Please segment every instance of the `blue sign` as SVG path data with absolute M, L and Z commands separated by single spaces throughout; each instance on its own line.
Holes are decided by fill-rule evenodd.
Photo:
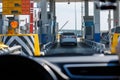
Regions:
M 94 25 L 93 21 L 86 21 L 85 24 L 85 26 L 89 27 L 90 25 L 90 27 Z

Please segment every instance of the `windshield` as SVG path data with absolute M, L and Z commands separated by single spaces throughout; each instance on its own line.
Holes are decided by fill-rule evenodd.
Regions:
M 21 46 L 21 48 L 22 54 L 26 55 L 35 56 L 70 56 L 79 55 L 84 56 L 98 54 L 112 54 L 116 55 L 116 48 L 118 43 L 118 39 L 120 31 L 119 22 L 119 8 L 116 0 L 114 1 L 110 0 L 106 0 L 102 2 L 102 0 L 65 0 L 47 1 L 41 0 L 39 1 L 35 0 L 33 4 L 28 0 L 22 3 L 18 0 L 15 0 L 17 1 L 10 4 L 12 5 L 5 5 L 10 3 L 10 1 L 2 0 L 2 3 L 0 3 L 0 42 L 4 44 L 9 47 L 20 46 Z M 15 48 L 16 51 L 19 48 Z

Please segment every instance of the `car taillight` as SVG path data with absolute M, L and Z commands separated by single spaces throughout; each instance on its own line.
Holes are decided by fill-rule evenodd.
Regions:
M 72 38 L 76 38 L 76 36 L 72 36 Z
M 66 38 L 66 36 L 62 36 L 62 38 Z

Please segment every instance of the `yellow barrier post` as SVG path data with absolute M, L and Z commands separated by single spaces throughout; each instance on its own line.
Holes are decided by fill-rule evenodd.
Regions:
M 0 37 L 4 38 L 0 40 L 4 40 L 2 42 L 7 45 L 9 46 L 10 45 L 21 45 L 22 47 L 22 51 L 24 48 L 25 52 L 24 50 L 23 53 L 33 56 L 40 56 L 41 55 L 40 51 L 40 47 L 39 42 L 38 34 L 1 34 Z
M 111 42 L 111 54 L 116 54 L 116 48 L 118 44 L 118 38 L 120 35 L 120 34 L 115 33 L 112 35 Z
M 39 41 L 38 34 L 34 34 L 34 38 L 35 36 L 34 41 L 35 45 L 34 46 L 35 49 L 34 56 L 40 56 L 40 48 Z

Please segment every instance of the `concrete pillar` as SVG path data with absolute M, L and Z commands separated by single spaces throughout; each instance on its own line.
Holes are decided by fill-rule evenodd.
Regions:
M 48 29 L 47 29 L 49 25 L 48 22 L 47 8 L 47 0 L 41 0 L 41 5 L 40 3 L 41 7 L 41 17 L 42 25 L 40 29 L 41 29 L 41 41 L 44 45 L 45 42 L 46 44 L 48 39 L 47 38 Z
M 120 8 L 119 1 L 117 1 L 117 9 L 113 11 L 113 27 L 115 27 L 120 25 L 120 20 L 119 17 L 120 19 L 119 10 L 120 12 L 119 8 L 120 10 L 119 6 Z
M 96 9 L 95 4 L 96 2 L 94 0 L 94 41 L 99 42 L 100 42 L 100 10 Z M 98 5 L 100 5 L 99 1 L 98 3 L 97 1 Z
M 50 0 L 50 13 L 52 14 L 52 18 L 53 20 L 54 8 L 54 0 Z
M 55 33 L 56 35 L 55 30 L 56 27 L 55 26 L 56 21 L 55 10 L 55 0 L 50 0 L 50 9 L 51 17 L 50 21 L 51 27 L 50 26 L 51 30 L 50 28 L 51 38 L 52 43 L 53 42 L 55 38 Z
M 88 2 L 90 1 L 86 0 L 85 1 L 85 16 L 89 16 L 89 3 Z
M 85 12 L 84 21 L 85 25 L 84 30 L 84 38 L 86 39 L 93 40 L 94 36 L 93 37 L 94 33 L 94 29 L 93 16 L 89 16 L 89 1 L 88 0 L 84 0 L 85 2 Z
M 54 20 L 56 20 L 56 7 L 55 0 L 53 2 L 53 6 L 54 10 L 53 8 L 54 12 L 53 10 L 54 14 L 53 12 Z
M 42 26 L 42 33 L 46 33 L 45 34 L 47 33 L 47 29 L 46 25 L 48 24 L 48 20 L 47 9 L 47 0 L 41 0 L 41 14 Z
M 53 38 L 54 42 L 57 40 L 56 37 L 57 34 L 56 31 L 58 27 L 57 25 L 56 27 L 56 7 L 55 0 L 53 2 L 53 13 L 54 25 L 54 31 L 53 29 L 54 35 L 54 40 Z
M 38 15 L 39 21 L 38 20 L 36 25 L 38 26 L 38 34 L 39 38 L 39 42 L 42 46 L 41 39 L 42 30 L 42 26 L 41 15 L 40 17 L 41 13 L 41 1 L 37 2 L 37 7 L 39 10 L 37 15 L 36 13 L 37 17 Z
M 54 1 L 53 0 L 49 0 L 49 4 L 50 2 L 49 7 L 50 5 L 49 9 L 50 11 L 49 12 L 50 16 L 49 14 L 50 18 L 49 20 L 50 26 L 48 29 L 49 41 L 53 42 L 52 41 L 53 37 L 52 38 L 53 34 L 52 35 L 53 31 L 53 28 L 52 23 L 54 20 L 53 19 L 54 7 L 53 5 Z
M 52 19 L 55 20 L 56 20 L 56 18 L 55 15 L 56 17 L 55 7 L 56 9 L 55 4 L 55 0 L 50 0 L 50 11 L 52 14 Z

